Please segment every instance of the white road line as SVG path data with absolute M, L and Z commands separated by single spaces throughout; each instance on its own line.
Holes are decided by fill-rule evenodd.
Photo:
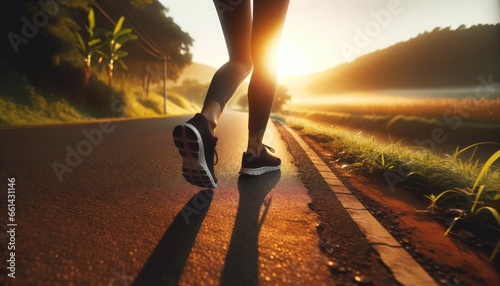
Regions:
M 429 275 L 413 258 L 370 213 L 349 190 L 335 175 L 323 161 L 300 136 L 285 124 L 281 123 L 306 153 L 312 161 L 315 166 L 334 194 L 361 230 L 365 235 L 372 246 L 379 254 L 383 262 L 390 268 L 398 282 L 404 285 L 420 285 L 425 286 L 434 285 L 438 285 Z

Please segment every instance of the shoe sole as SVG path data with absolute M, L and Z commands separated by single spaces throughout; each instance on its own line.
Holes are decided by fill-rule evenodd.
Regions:
M 204 188 L 215 188 L 217 185 L 214 178 L 209 170 L 205 157 L 205 151 L 203 145 L 203 141 L 199 132 L 194 126 L 186 122 L 185 124 L 176 126 L 173 131 L 174 143 L 183 159 L 182 170 L 183 176 L 186 180 L 188 182 L 194 185 Z
M 242 174 L 250 175 L 255 176 L 262 175 L 262 174 L 270 172 L 279 170 L 281 166 L 281 164 L 277 166 L 267 166 L 256 168 L 241 168 L 239 173 Z

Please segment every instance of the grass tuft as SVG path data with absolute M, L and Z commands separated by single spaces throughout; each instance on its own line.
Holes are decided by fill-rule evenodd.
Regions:
M 285 117 L 287 125 L 300 130 L 306 134 L 318 138 L 330 145 L 333 150 L 337 150 L 338 154 L 351 163 L 351 167 L 362 171 L 380 176 L 390 184 L 397 185 L 418 191 L 425 195 L 452 189 L 468 189 L 471 193 L 474 189 L 476 180 L 481 179 L 482 184 L 486 186 L 484 193 L 485 198 L 492 200 L 500 196 L 500 171 L 498 166 L 492 164 L 482 165 L 471 157 L 469 160 L 460 159 L 458 155 L 462 150 L 457 150 L 454 154 L 439 156 L 424 148 L 404 146 L 399 142 L 387 146 L 379 143 L 372 137 L 368 138 L 359 133 L 355 135 L 348 131 L 337 127 L 294 117 Z M 484 167 L 489 168 L 489 172 L 483 171 Z

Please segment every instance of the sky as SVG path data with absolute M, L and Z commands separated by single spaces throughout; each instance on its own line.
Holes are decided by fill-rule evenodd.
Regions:
M 281 40 L 279 64 L 281 78 L 304 75 L 323 71 L 345 62 L 349 62 L 360 56 L 407 40 L 427 31 L 431 31 L 437 27 L 450 27 L 455 29 L 461 25 L 468 27 L 479 23 L 484 24 L 500 23 L 500 1 L 496 0 L 291 0 Z M 217 68 L 228 60 L 227 51 L 215 8 L 212 0 L 160 0 L 170 11 L 166 14 L 173 18 L 176 23 L 195 40 L 192 50 L 193 61 L 209 65 Z

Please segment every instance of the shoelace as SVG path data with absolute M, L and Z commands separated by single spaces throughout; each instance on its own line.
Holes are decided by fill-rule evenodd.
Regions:
M 262 143 L 263 147 L 264 147 L 270 151 L 270 152 L 275 153 L 275 149 L 274 149 L 271 147 L 267 145 L 263 144 Z

